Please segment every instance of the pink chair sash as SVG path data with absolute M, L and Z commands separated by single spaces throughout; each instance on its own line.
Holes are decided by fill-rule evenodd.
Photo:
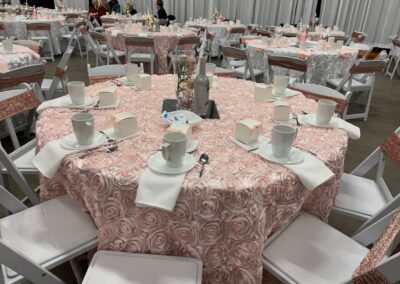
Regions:
M 358 284 L 369 284 L 371 283 L 388 284 L 390 283 L 380 271 L 375 268 L 383 258 L 385 254 L 392 244 L 396 237 L 400 231 L 400 209 L 397 209 L 396 213 L 378 241 L 370 251 L 353 274 L 353 283 Z
M 12 116 L 21 112 L 33 109 L 39 106 L 40 102 L 37 97 L 33 90 L 30 89 L 16 96 L 0 101 L 0 122 Z
M 381 149 L 385 152 L 396 165 L 400 167 L 400 136 L 395 133 L 392 133 L 381 145 Z

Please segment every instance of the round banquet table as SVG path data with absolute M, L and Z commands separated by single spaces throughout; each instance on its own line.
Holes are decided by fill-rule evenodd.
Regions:
M 66 193 L 81 204 L 83 209 L 89 212 L 98 228 L 99 249 L 195 257 L 203 260 L 203 283 L 261 283 L 263 271 L 261 257 L 265 242 L 268 236 L 279 229 L 302 209 L 326 220 L 329 214 L 338 191 L 347 147 L 347 135 L 343 130 L 316 128 L 303 125 L 299 130 L 296 145 L 313 152 L 335 173 L 335 177 L 320 186 L 313 191 L 306 190 L 297 177 L 285 167 L 269 162 L 236 146 L 230 139 L 234 134 L 236 120 L 252 118 L 263 123 L 262 135 L 270 138 L 270 130 L 273 125 L 271 117 L 273 105 L 269 103 L 259 103 L 252 98 L 254 86 L 253 82 L 229 78 L 220 78 L 217 85 L 211 89 L 211 98 L 216 101 L 221 120 L 205 120 L 193 129 L 193 137 L 200 142 L 195 156 L 197 160 L 201 153 L 207 153 L 210 158 L 203 177 L 199 178 L 200 165 L 191 170 L 187 174 L 173 212 L 147 207 L 136 207 L 135 200 L 140 176 L 147 166 L 146 160 L 160 148 L 167 125 L 160 117 L 161 106 L 164 98 L 174 98 L 173 75 L 152 76 L 153 90 L 137 91 L 123 85 L 117 89 L 121 103 L 118 109 L 92 110 L 98 130 L 111 127 L 110 117 L 115 112 L 130 111 L 138 118 L 139 136 L 119 142 L 119 151 L 109 154 L 102 152 L 79 160 L 79 152 L 68 156 L 63 161 L 55 177 L 50 179 L 41 176 L 41 200 L 47 200 Z M 69 109 L 50 108 L 42 112 L 37 123 L 37 132 L 38 149 L 53 140 L 62 138 L 73 131 L 69 121 L 77 111 Z M 301 95 L 288 99 L 294 113 L 316 111 L 316 102 Z M 87 94 L 95 97 L 100 89 L 114 84 L 106 82 L 87 87 Z
M 54 52 L 56 54 L 61 54 L 64 48 L 61 36 L 69 32 L 65 24 L 65 17 L 59 16 L 55 18 L 48 18 L 30 19 L 26 20 L 18 18 L 1 18 L 0 23 L 4 23 L 5 32 L 8 37 L 13 36 L 19 39 L 28 39 L 28 36 L 26 28 L 27 23 L 51 23 L 51 36 Z M 38 31 L 29 33 L 33 36 L 38 36 L 42 34 L 42 32 Z M 44 44 L 45 51 L 49 51 L 48 45 Z M 65 46 L 67 43 L 65 40 Z
M 203 21 L 199 23 L 194 21 L 189 21 L 185 23 L 185 27 L 187 28 L 199 26 L 206 28 L 213 36 L 214 34 L 214 39 L 211 46 L 211 56 L 215 57 L 219 55 L 220 50 L 220 46 L 224 45 L 229 35 L 229 31 L 234 27 L 246 27 L 243 25 L 239 25 L 233 24 L 233 25 L 228 22 L 224 22 L 220 24 L 214 24 L 209 21 Z M 240 35 L 232 35 L 230 39 L 232 41 L 240 41 Z
M 148 34 L 150 37 L 154 38 L 154 45 L 156 57 L 156 73 L 161 75 L 162 74 L 169 74 L 168 54 L 174 50 L 176 46 L 178 38 L 177 34 L 170 31 L 167 27 L 161 26 L 161 32 L 152 32 Z M 117 28 L 113 27 L 106 29 L 106 33 L 109 40 L 111 41 L 114 48 L 122 51 L 126 50 L 125 46 L 124 37 L 127 36 L 138 36 L 142 31 L 142 24 L 133 24 L 131 28 L 123 31 Z M 187 30 L 182 30 L 182 36 L 195 36 L 194 32 Z M 182 49 L 193 50 L 195 46 L 189 45 L 181 47 Z M 135 48 L 134 51 L 137 52 L 146 52 L 146 48 Z
M 309 57 L 309 63 L 307 74 L 307 82 L 322 85 L 326 85 L 327 79 L 336 78 L 342 78 L 354 63 L 357 58 L 358 49 L 344 46 L 340 51 L 320 51 L 316 49 L 310 48 L 306 51 Z M 275 47 L 269 47 L 260 40 L 254 40 L 247 43 L 250 58 L 253 68 L 259 69 L 264 71 L 264 82 L 270 82 L 269 74 L 268 55 L 273 55 L 293 57 L 301 57 L 302 52 L 298 48 L 293 46 Z M 291 77 L 299 77 L 301 73 L 294 71 L 290 71 L 277 67 L 273 67 L 274 74 L 287 74 L 288 71 Z

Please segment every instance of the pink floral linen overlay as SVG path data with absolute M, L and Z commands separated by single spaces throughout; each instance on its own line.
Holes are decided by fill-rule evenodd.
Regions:
M 175 50 L 178 38 L 177 34 L 172 32 L 168 31 L 166 27 L 161 26 L 161 32 L 155 32 L 149 33 L 149 37 L 154 38 L 155 51 L 157 64 L 156 65 L 157 71 L 156 69 L 157 74 L 169 74 L 169 65 L 168 56 L 171 52 Z M 115 49 L 125 51 L 126 49 L 125 47 L 124 36 L 139 36 L 140 33 L 142 33 L 142 29 L 138 25 L 134 24 L 130 30 L 126 31 L 119 31 L 114 28 L 110 28 L 106 29 L 106 33 L 108 38 L 112 44 Z M 187 30 L 182 30 L 182 36 L 195 36 L 194 32 Z M 148 48 L 139 47 L 134 49 L 134 52 L 148 52 Z M 187 46 L 183 46 L 182 49 L 187 50 L 194 50 L 194 45 L 189 45 Z
M 233 144 L 230 139 L 234 134 L 236 121 L 245 118 L 257 119 L 263 123 L 263 135 L 270 138 L 272 104 L 256 102 L 253 98 L 254 82 L 219 77 L 218 86 L 211 88 L 211 98 L 216 101 L 221 120 L 205 120 L 193 130 L 193 137 L 199 141 L 196 159 L 204 152 L 211 158 L 203 177 L 199 178 L 199 165 L 188 172 L 174 210 L 170 213 L 159 209 L 135 207 L 135 199 L 140 176 L 147 166 L 146 161 L 160 146 L 167 124 L 159 118 L 163 99 L 174 97 L 172 75 L 152 76 L 153 90 L 139 91 L 123 86 L 117 90 L 122 103 L 117 110 L 91 110 L 95 116 L 97 130 L 110 127 L 110 114 L 121 111 L 130 111 L 138 117 L 140 136 L 119 142 L 119 151 L 111 154 L 99 153 L 80 161 L 78 152 L 65 158 L 56 176 L 52 179 L 41 178 L 42 187 L 41 198 L 47 200 L 66 193 L 81 203 L 83 209 L 89 211 L 99 229 L 99 249 L 195 257 L 203 260 L 203 283 L 261 283 L 263 270 L 261 260 L 264 243 L 269 235 L 277 230 L 298 212 L 303 209 L 326 220 L 330 212 L 339 188 L 339 180 L 343 170 L 344 159 L 347 148 L 347 136 L 343 130 L 315 128 L 303 125 L 299 130 L 296 146 L 315 152 L 337 176 L 313 191 L 307 191 L 296 176 L 283 166 L 268 162 L 255 154 L 249 153 Z M 72 132 L 69 120 L 76 111 L 54 108 L 45 110 L 40 116 L 37 126 L 38 149 L 53 140 L 59 139 Z M 294 113 L 316 111 L 316 102 L 301 96 L 288 99 Z M 88 87 L 88 93 L 95 96 L 96 90 L 112 84 L 107 82 Z

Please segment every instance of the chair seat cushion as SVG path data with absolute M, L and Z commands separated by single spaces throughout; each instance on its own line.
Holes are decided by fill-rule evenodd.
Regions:
M 41 88 L 44 92 L 45 91 L 49 90 L 51 85 L 53 81 L 52 79 L 44 79 L 42 82 Z M 57 86 L 57 90 L 62 90 L 63 88 L 62 83 L 61 85 L 61 81 L 60 80 Z
M 245 71 L 245 66 L 241 66 L 243 67 L 236 68 L 235 67 L 234 72 L 237 77 L 243 78 L 243 75 Z M 262 70 L 257 69 L 253 69 L 254 75 L 256 77 L 264 73 Z M 250 79 L 251 77 L 250 72 L 251 71 L 247 70 L 246 79 Z
M 302 213 L 275 238 L 268 244 L 263 253 L 264 261 L 266 260 L 270 268 L 274 267 L 281 272 L 285 274 L 296 283 L 318 284 L 329 283 L 343 283 L 351 279 L 352 274 L 369 251 L 369 250 L 358 243 L 322 221 L 316 217 L 306 213 Z
M 340 190 L 336 198 L 335 207 L 337 208 L 359 213 L 369 216 L 372 216 L 384 206 L 385 206 L 386 202 L 378 186 L 375 181 L 361 177 L 349 174 L 343 173 L 340 184 Z
M 202 267 L 201 261 L 195 259 L 178 257 L 163 256 L 143 254 L 136 254 L 106 251 L 99 251 L 94 256 L 82 284 L 114 283 L 125 284 L 200 284 Z
M 1 238 L 6 244 L 22 253 L 38 264 L 42 264 L 68 252 L 78 247 L 97 239 L 97 231 L 96 227 L 88 214 L 83 212 L 76 202 L 66 195 L 59 197 L 6 217 L 0 220 L 0 232 Z M 17 275 L 12 270 L 8 269 L 9 278 Z
M 34 41 L 45 40 L 46 42 L 46 40 L 48 41 L 49 40 L 49 36 L 31 36 L 30 39 Z
M 152 57 L 151 54 L 141 53 L 133 53 L 132 55 L 131 53 L 130 59 L 131 57 L 131 61 L 141 61 L 145 60 L 146 61 L 150 61 Z
M 362 83 L 354 79 L 352 81 L 351 90 L 355 91 L 360 90 L 368 90 L 370 87 L 370 85 Z M 342 80 L 343 79 L 328 79 L 327 82 L 330 85 L 337 87 L 339 86 Z M 347 83 L 343 86 L 343 90 L 347 92 L 348 91 L 350 91 L 348 82 L 345 82 Z
M 108 51 L 106 50 L 104 51 L 100 51 L 100 54 L 103 56 L 113 57 L 113 55 L 111 51 L 106 52 Z M 120 57 L 125 56 L 125 52 L 119 50 L 115 50 L 115 53 L 117 57 Z

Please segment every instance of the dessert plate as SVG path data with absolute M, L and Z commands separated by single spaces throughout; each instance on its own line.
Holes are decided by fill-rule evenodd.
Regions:
M 62 139 L 60 140 L 60 144 L 64 149 L 71 150 L 84 150 L 88 149 L 95 148 L 107 142 L 107 140 L 106 136 L 101 133 L 97 131 L 96 131 L 94 136 L 93 143 L 89 145 L 79 145 L 75 135 L 76 134 L 72 133 L 66 136 Z
M 297 148 L 293 147 L 292 148 L 288 156 L 288 157 L 283 158 L 274 156 L 273 153 L 271 144 L 265 144 L 260 147 L 260 148 L 256 153 L 262 157 L 263 158 L 272 162 L 283 164 L 297 164 L 303 162 L 304 158 L 304 152 Z
M 80 105 L 77 105 L 73 104 L 69 95 L 65 96 L 60 99 L 60 105 L 64 107 L 73 108 L 91 107 L 96 105 L 98 101 L 98 100 L 99 99 L 88 96 L 86 96 L 84 100 L 84 104 Z
M 192 169 L 193 169 L 197 162 L 193 155 L 189 154 L 185 154 L 182 165 L 180 167 L 176 168 L 172 168 L 168 165 L 166 160 L 162 157 L 162 152 L 158 151 L 148 159 L 148 165 L 151 170 L 164 174 L 179 174 L 184 173 Z

